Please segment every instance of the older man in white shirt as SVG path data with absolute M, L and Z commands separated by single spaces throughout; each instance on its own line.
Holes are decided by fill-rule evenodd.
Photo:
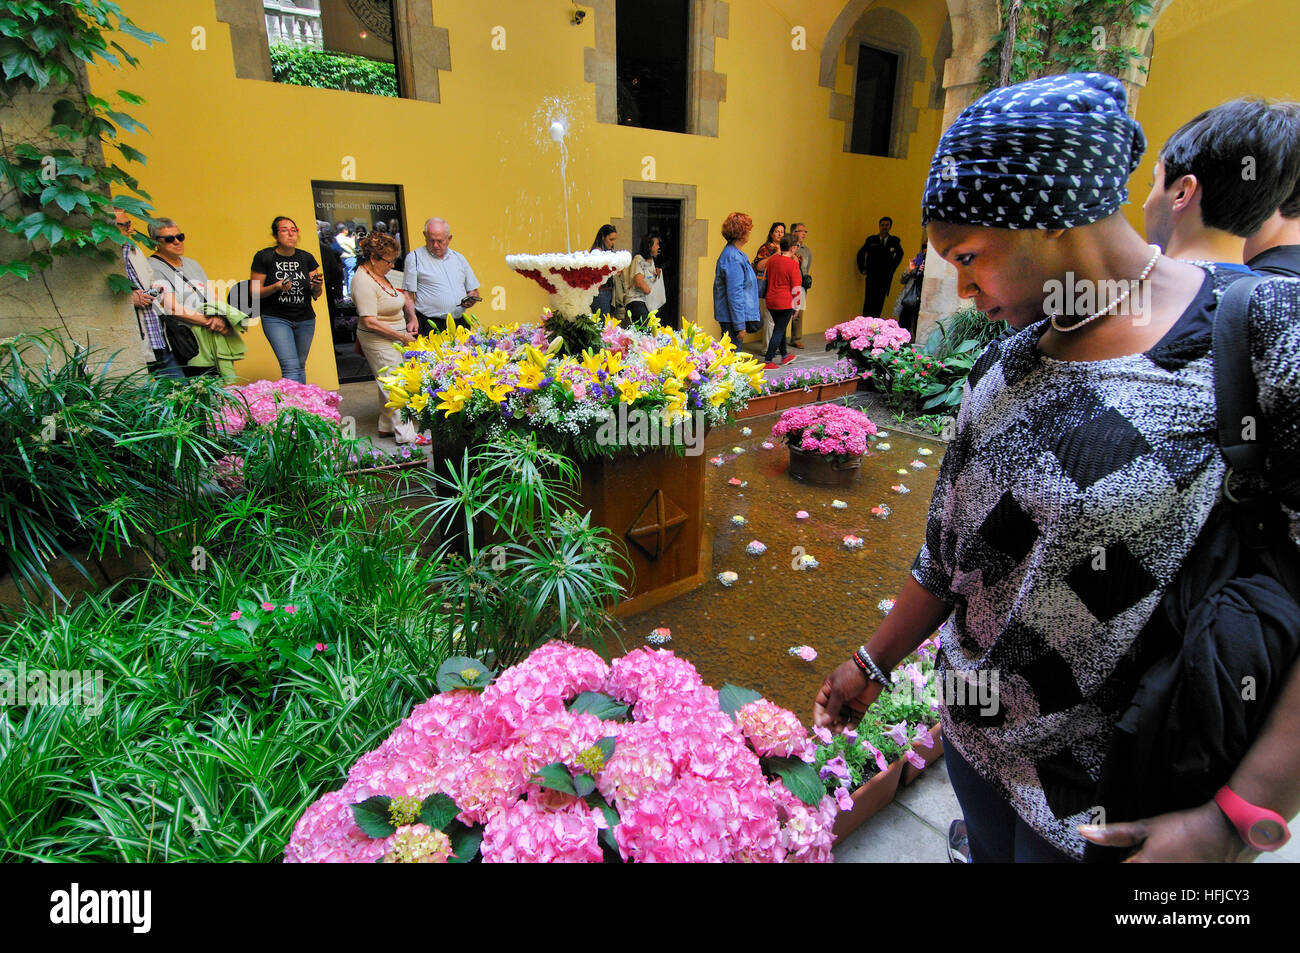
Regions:
M 424 232 L 426 245 L 406 255 L 403 282 L 406 303 L 405 308 L 408 319 L 416 318 L 421 336 L 436 328 L 441 331 L 449 322 L 459 320 L 465 311 L 481 299 L 477 279 L 464 256 L 450 248 L 452 233 L 446 220 L 434 217 L 425 222 Z

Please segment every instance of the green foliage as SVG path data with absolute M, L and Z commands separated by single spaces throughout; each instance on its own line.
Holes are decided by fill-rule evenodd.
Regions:
M 797 758 L 789 757 L 769 757 L 761 760 L 765 773 L 778 776 L 791 793 L 809 806 L 816 806 L 826 792 L 817 768 Z
M 94 354 L 51 331 L 40 335 L 24 335 L 0 342 L 0 527 L 0 571 L 7 569 L 28 589 L 56 589 L 44 566 L 79 543 L 90 543 L 92 558 L 125 545 L 144 545 L 165 529 L 178 501 L 198 499 L 206 472 L 226 447 L 211 421 L 227 396 L 200 380 L 188 387 L 178 387 L 170 380 L 138 375 L 110 377 L 111 358 L 92 371 Z M 74 557 L 73 565 L 90 579 L 88 571 Z
M 536 646 L 555 637 L 588 642 L 608 658 L 606 636 L 615 630 L 607 608 L 620 599 L 625 570 L 615 558 L 610 531 L 590 524 L 590 513 L 577 515 L 578 471 L 570 460 L 538 444 L 535 435 L 506 435 L 499 441 L 466 451 L 433 477 L 431 491 L 438 499 L 419 511 L 444 537 L 434 578 L 457 623 L 454 635 L 457 653 L 503 668 L 522 660 Z
M 1127 30 L 1148 26 L 1143 20 L 1153 10 L 1149 0 L 1023 0 L 1017 18 L 1008 85 L 1044 76 L 1078 72 L 1099 71 L 1122 77 L 1142 57 L 1143 51 L 1119 43 L 1120 38 Z M 986 92 L 1001 85 L 1001 66 L 1011 8 L 1016 0 L 1001 0 L 1001 22 L 1005 27 L 992 37 L 990 48 L 981 60 L 981 79 Z
M 396 97 L 398 93 L 395 64 L 374 60 L 361 56 L 279 44 L 270 46 L 272 74 L 276 81 L 295 85 Z
M 567 316 L 553 311 L 544 318 L 542 324 L 549 340 L 561 339 L 564 343 L 560 354 L 580 358 L 585 350 L 596 354 L 602 349 L 601 330 L 601 323 L 595 316 L 589 315 Z
M 56 4 L 39 0 L 0 1 L 0 62 L 5 82 L 0 109 L 7 107 L 17 91 L 67 88 L 69 95 L 54 102 L 48 127 L 67 147 L 50 148 L 0 135 L 0 174 L 18 196 L 0 217 L 0 228 L 29 242 L 32 249 L 23 257 L 0 263 L 0 276 L 11 274 L 26 279 L 51 265 L 57 256 L 95 257 L 111 261 L 124 240 L 113 222 L 115 207 L 147 218 L 149 197 L 130 173 L 107 156 L 118 152 L 125 164 L 145 162 L 144 154 L 119 139 L 119 132 L 147 131 L 138 121 L 111 102 L 88 92 L 82 73 L 85 64 L 134 67 L 139 61 L 112 36 L 121 33 L 147 45 L 162 41 L 158 35 L 141 30 L 111 0 L 65 0 Z M 115 97 L 126 106 L 142 104 L 140 96 L 119 89 Z

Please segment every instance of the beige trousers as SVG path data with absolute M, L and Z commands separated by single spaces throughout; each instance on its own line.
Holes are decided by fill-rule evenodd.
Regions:
M 378 384 L 379 377 L 389 374 L 400 362 L 400 353 L 392 347 L 396 342 L 379 334 L 358 327 L 357 338 L 363 352 L 375 376 L 383 405 L 389 398 L 382 385 Z M 377 428 L 380 433 L 393 433 L 398 444 L 412 443 L 418 434 L 412 424 L 398 421 L 393 412 L 381 405 Z M 395 332 L 405 330 L 406 325 L 405 318 L 400 316 L 391 320 L 380 318 L 381 322 Z

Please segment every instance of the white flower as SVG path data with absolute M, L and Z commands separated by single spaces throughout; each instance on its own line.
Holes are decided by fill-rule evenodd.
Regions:
M 718 581 L 725 587 L 730 587 L 738 580 L 738 574 L 732 571 L 724 571 L 717 576 Z
M 831 506 L 836 509 L 846 509 L 848 505 L 846 502 L 838 499 L 832 500 Z

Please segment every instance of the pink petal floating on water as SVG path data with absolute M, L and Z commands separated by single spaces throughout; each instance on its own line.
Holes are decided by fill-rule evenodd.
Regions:
M 775 445 L 769 441 L 764 441 L 761 445 L 762 449 L 768 450 L 774 449 Z
M 804 520 L 809 518 L 809 513 L 804 510 L 798 510 L 795 515 L 796 519 Z
M 742 485 L 742 481 L 737 478 L 733 477 L 728 480 L 728 483 L 733 486 L 738 486 Z

